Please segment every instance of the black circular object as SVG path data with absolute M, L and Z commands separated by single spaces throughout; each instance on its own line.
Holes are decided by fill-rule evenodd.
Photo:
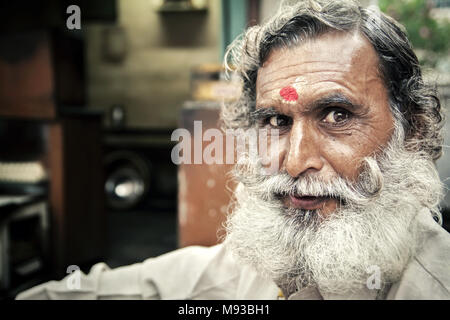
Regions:
M 148 192 L 150 187 L 150 164 L 143 158 L 139 155 L 133 152 L 125 150 L 121 150 L 110 153 L 105 160 L 106 173 L 105 186 L 106 201 L 109 208 L 117 210 L 128 210 L 134 208 L 144 199 Z

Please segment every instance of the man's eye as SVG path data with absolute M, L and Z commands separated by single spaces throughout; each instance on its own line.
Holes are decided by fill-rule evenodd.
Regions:
M 290 118 L 286 116 L 281 115 L 277 115 L 271 117 L 266 120 L 272 127 L 281 127 L 290 125 Z
M 323 118 L 322 122 L 328 123 L 333 125 L 337 124 L 341 124 L 348 120 L 350 116 L 349 112 L 342 109 L 336 109 L 332 110 L 326 114 L 327 115 Z

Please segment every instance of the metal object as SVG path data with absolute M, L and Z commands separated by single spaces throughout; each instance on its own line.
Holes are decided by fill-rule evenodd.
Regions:
M 112 153 L 106 157 L 105 162 L 107 173 L 105 185 L 105 191 L 107 204 L 110 208 L 118 210 L 126 210 L 135 207 L 146 195 L 150 186 L 150 168 L 148 162 L 136 153 L 125 150 L 121 150 Z

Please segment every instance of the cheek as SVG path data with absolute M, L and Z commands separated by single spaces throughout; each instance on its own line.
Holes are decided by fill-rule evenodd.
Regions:
M 380 151 L 389 141 L 393 131 L 393 119 L 390 112 L 380 112 L 372 114 L 370 120 L 360 123 L 354 127 L 350 135 L 336 137 L 324 136 L 322 141 L 324 157 L 325 157 L 335 173 L 345 178 L 356 181 L 361 171 L 361 163 L 364 157 L 372 156 Z
M 341 142 L 332 141 L 327 143 L 324 143 L 323 154 L 328 163 L 331 167 L 335 174 L 350 180 L 356 180 L 359 173 L 359 169 L 361 160 L 364 156 L 361 148 L 358 148 L 358 145 L 345 143 Z
M 386 130 L 383 134 L 383 141 L 374 138 L 375 132 L 354 132 L 351 137 L 341 139 L 326 139 L 323 143 L 323 148 L 322 148 L 324 157 L 332 168 L 334 172 L 343 177 L 355 181 L 357 178 L 361 170 L 361 163 L 364 158 L 373 155 L 380 150 L 380 146 L 384 145 L 389 139 L 389 130 Z

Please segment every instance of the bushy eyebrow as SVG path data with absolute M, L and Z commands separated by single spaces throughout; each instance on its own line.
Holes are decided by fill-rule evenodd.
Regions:
M 262 107 L 254 110 L 250 112 L 250 123 L 254 123 L 267 118 L 278 115 L 281 113 L 274 108 L 275 107 Z
M 323 109 L 329 107 L 335 106 L 340 107 L 345 107 L 350 109 L 350 111 L 355 111 L 363 109 L 363 106 L 353 102 L 353 101 L 343 94 L 339 93 L 335 93 L 328 96 L 323 97 L 317 100 L 306 106 L 303 112 L 307 113 L 319 109 Z

